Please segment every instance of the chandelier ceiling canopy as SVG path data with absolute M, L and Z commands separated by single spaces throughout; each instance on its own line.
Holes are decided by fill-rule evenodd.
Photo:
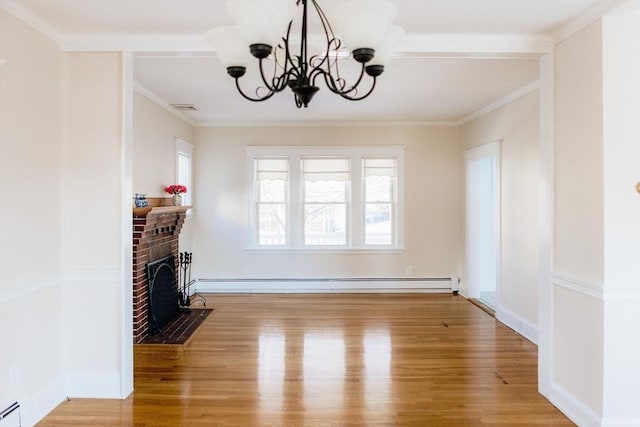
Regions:
M 306 107 L 318 90 L 317 81 L 322 79 L 330 91 L 348 100 L 361 100 L 372 94 L 378 76 L 382 74 L 404 32 L 402 28 L 391 25 L 397 14 L 397 7 L 388 0 L 360 0 L 342 1 L 327 15 L 314 0 L 267 1 L 263 0 L 230 0 L 226 5 L 227 12 L 236 25 L 215 28 L 207 32 L 206 37 L 214 47 L 228 74 L 235 79 L 237 89 L 244 98 L 253 101 L 265 101 L 288 87 L 293 91 L 296 107 Z M 248 94 L 241 88 L 240 79 L 246 74 L 247 68 L 254 58 L 258 60 L 261 83 L 252 94 Z M 359 65 L 359 72 L 352 76 L 351 84 L 341 72 L 341 62 L 350 57 Z M 324 34 L 319 37 L 308 34 L 310 8 L 316 12 L 317 19 Z M 294 17 L 302 5 L 300 22 L 294 23 Z

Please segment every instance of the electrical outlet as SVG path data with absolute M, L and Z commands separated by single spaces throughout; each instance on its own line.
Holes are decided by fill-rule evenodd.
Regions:
M 405 270 L 405 273 L 407 276 L 411 276 L 413 274 L 413 270 L 412 266 L 407 266 Z

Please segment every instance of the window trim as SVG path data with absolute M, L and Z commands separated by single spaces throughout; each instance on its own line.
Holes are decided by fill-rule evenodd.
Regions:
M 404 251 L 405 155 L 406 145 L 395 146 L 304 146 L 246 146 L 246 165 L 247 223 L 248 229 L 246 247 L 248 253 L 300 254 L 381 253 L 400 253 Z M 342 246 L 304 245 L 303 190 L 300 160 L 305 157 L 349 157 L 351 161 L 351 179 L 348 191 L 350 192 L 350 210 L 348 216 L 347 245 Z M 255 159 L 263 157 L 289 157 L 288 199 L 286 202 L 289 216 L 286 228 L 287 244 L 268 246 L 258 244 L 258 239 L 255 184 Z M 394 192 L 394 206 L 395 220 L 392 232 L 395 242 L 389 245 L 364 245 L 364 183 L 362 171 L 362 159 L 376 157 L 392 157 L 396 159 L 396 174 Z
M 187 193 L 184 201 L 186 205 L 192 205 L 193 201 L 193 158 L 194 146 L 190 143 L 176 136 L 175 141 L 176 152 L 175 150 L 175 183 L 185 185 L 187 186 Z M 183 183 L 177 182 L 179 178 L 179 160 L 181 154 L 189 158 L 189 183 Z M 192 213 L 190 208 L 188 213 Z

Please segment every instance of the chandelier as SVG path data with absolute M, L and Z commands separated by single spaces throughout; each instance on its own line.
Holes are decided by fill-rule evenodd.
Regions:
M 357 101 L 368 97 L 374 90 L 377 77 L 382 74 L 404 32 L 402 28 L 391 25 L 397 14 L 397 7 L 388 0 L 372 0 L 340 1 L 331 15 L 333 27 L 316 0 L 267 1 L 261 0 L 230 0 L 226 6 L 227 12 L 236 25 L 219 27 L 207 32 L 206 37 L 216 50 L 219 58 L 230 76 L 235 79 L 237 89 L 244 98 L 257 102 L 266 100 L 287 88 L 292 90 L 297 108 L 306 107 L 319 89 L 317 83 L 322 80 L 330 91 L 348 100 Z M 252 94 L 247 94 L 242 88 L 240 82 L 253 58 L 258 60 L 260 82 Z M 308 35 L 310 6 L 315 10 L 324 36 Z M 347 79 L 341 71 L 342 62 L 351 57 L 359 68 Z M 302 8 L 301 22 L 294 27 L 294 16 L 301 4 Z

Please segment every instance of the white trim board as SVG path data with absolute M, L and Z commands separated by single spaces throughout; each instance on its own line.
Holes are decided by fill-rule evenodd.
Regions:
M 68 395 L 65 389 L 65 377 L 59 376 L 48 384 L 38 390 L 33 391 L 30 395 L 22 396 L 17 396 L 16 400 L 20 403 L 22 420 L 23 425 L 27 426 L 34 425 L 41 420 L 50 412 L 63 402 Z
M 627 1 L 622 1 L 612 1 L 602 4 L 597 4 L 579 16 L 563 25 L 552 37 L 552 41 L 554 45 L 563 41 L 569 37 L 607 14 Z
M 496 319 L 524 337 L 535 344 L 538 344 L 538 330 L 537 326 L 511 311 L 503 307 L 499 306 L 495 310 Z
M 551 37 L 513 34 L 443 34 L 414 33 L 406 35 L 401 42 L 397 50 L 399 55 L 414 54 L 433 54 L 466 57 L 484 57 L 489 56 L 516 57 L 541 55 L 550 51 L 553 45 Z M 97 34 L 75 35 L 57 35 L 56 39 L 59 43 L 63 51 L 118 51 L 141 52 L 207 52 L 214 55 L 214 48 L 204 39 L 203 34 L 184 33 L 182 34 Z
M 347 121 L 343 122 L 337 121 L 319 121 L 315 122 L 311 121 L 279 121 L 277 122 L 196 122 L 194 126 L 198 128 L 256 127 L 351 127 L 454 127 L 459 124 L 454 121 L 353 121 L 351 122 Z
M 0 0 L 0 7 L 10 14 L 19 19 L 37 31 L 38 31 L 52 40 L 59 46 L 62 39 L 62 34 L 54 27 L 34 14 L 29 10 L 20 2 L 16 0 Z
M 149 100 L 173 115 L 182 120 L 189 125 L 193 127 L 196 126 L 196 123 L 184 114 L 179 111 L 175 109 L 167 102 L 148 89 L 143 86 L 137 82 L 133 82 L 133 90 L 139 94 L 145 97 Z
M 548 398 L 551 403 L 558 408 L 570 419 L 579 426 L 584 427 L 594 427 L 602 425 L 600 416 L 594 412 L 587 406 L 561 386 L 554 381 L 552 381 L 550 385 L 550 392 Z
M 496 101 L 461 119 L 454 124 L 459 126 L 483 116 L 501 107 L 511 103 L 526 95 L 539 89 L 540 85 L 538 80 L 524 86 Z
M 587 281 L 561 272 L 553 271 L 551 275 L 551 279 L 553 284 L 576 292 L 602 300 L 603 298 L 603 285 Z
M 65 376 L 65 388 L 66 392 L 69 397 L 82 398 L 117 399 L 125 399 L 129 393 L 123 394 L 121 386 L 121 375 L 117 372 L 112 373 L 70 373 Z
M 77 270 L 75 271 L 67 271 L 63 273 L 63 280 L 68 283 L 79 282 L 104 283 L 107 282 L 120 282 L 123 277 L 123 272 L 120 270 L 106 270 L 102 271 L 86 270 Z
M 565 273 L 554 271 L 551 276 L 551 280 L 553 285 L 572 290 L 581 294 L 595 298 L 602 301 L 613 300 L 621 300 L 640 299 L 640 287 L 635 283 L 618 285 L 608 284 L 600 284 L 574 277 Z
M 196 284 L 195 289 L 197 293 L 450 293 L 457 290 L 458 280 L 456 276 L 451 278 L 417 278 L 413 279 L 395 278 L 382 279 L 378 278 L 311 279 L 199 279 Z
M 117 373 L 93 374 L 73 374 L 59 376 L 41 388 L 28 394 L 14 396 L 10 401 L 16 401 L 20 404 L 22 425 L 29 426 L 34 425 L 41 420 L 68 397 L 85 398 L 99 398 L 122 399 L 128 396 L 121 394 L 120 377 Z
M 48 276 L 37 278 L 27 281 L 22 281 L 16 282 L 4 287 L 0 295 L 0 304 L 5 303 L 20 298 L 29 296 L 35 293 L 51 287 L 63 285 L 65 283 L 83 282 L 100 283 L 121 282 L 123 272 L 119 270 L 105 270 L 103 271 L 69 271 L 58 273 L 54 273 Z
M 25 281 L 16 282 L 2 288 L 2 292 L 0 292 L 0 304 L 21 298 L 54 286 L 60 286 L 63 282 L 63 274 L 59 273 L 55 273 L 48 276 Z

